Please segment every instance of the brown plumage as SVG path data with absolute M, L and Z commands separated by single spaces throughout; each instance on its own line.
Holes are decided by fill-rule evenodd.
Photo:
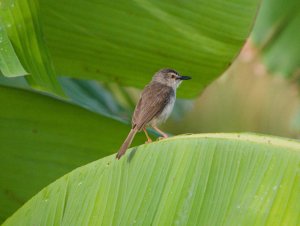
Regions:
M 157 128 L 158 124 L 166 120 L 170 114 L 173 108 L 176 96 L 176 89 L 183 80 L 191 79 L 187 76 L 181 76 L 175 71 L 171 69 L 162 69 L 156 73 L 153 77 L 152 81 L 145 87 L 137 104 L 132 118 L 132 128 L 127 137 L 116 156 L 117 160 L 123 155 L 124 155 L 127 149 L 130 145 L 135 135 L 139 131 L 144 130 L 149 142 L 152 142 L 146 131 L 145 126 L 151 126 L 165 138 L 169 136 Z
M 170 99 L 175 97 L 175 93 L 172 87 L 168 86 L 165 85 L 155 81 L 150 83 L 150 84 L 146 86 L 136 107 L 133 115 L 132 122 L 132 126 L 133 130 L 136 127 L 139 131 L 158 115 L 161 114 L 166 105 L 170 102 Z

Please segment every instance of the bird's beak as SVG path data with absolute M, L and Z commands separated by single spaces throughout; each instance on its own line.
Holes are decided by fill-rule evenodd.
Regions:
M 183 80 L 188 80 L 192 78 L 188 76 L 178 76 L 177 80 L 178 79 Z

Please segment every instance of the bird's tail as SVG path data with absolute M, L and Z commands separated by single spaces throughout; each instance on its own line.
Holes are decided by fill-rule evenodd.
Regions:
M 128 135 L 126 139 L 119 150 L 119 151 L 116 156 L 117 159 L 120 159 L 122 155 L 124 155 L 127 149 L 130 145 L 131 144 L 134 137 L 137 132 L 137 130 L 133 129 L 132 128 Z

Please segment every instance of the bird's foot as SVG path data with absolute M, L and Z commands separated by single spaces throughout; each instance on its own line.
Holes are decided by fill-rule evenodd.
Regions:
M 145 141 L 145 144 L 152 143 L 152 140 L 151 139 L 147 139 L 149 140 Z

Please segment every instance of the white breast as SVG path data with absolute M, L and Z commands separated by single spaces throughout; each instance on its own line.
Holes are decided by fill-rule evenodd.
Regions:
M 155 123 L 158 124 L 159 124 L 167 120 L 167 119 L 170 115 L 172 111 L 174 106 L 175 100 L 176 99 L 175 96 L 171 98 L 170 101 L 165 107 L 161 114 L 156 118 Z

